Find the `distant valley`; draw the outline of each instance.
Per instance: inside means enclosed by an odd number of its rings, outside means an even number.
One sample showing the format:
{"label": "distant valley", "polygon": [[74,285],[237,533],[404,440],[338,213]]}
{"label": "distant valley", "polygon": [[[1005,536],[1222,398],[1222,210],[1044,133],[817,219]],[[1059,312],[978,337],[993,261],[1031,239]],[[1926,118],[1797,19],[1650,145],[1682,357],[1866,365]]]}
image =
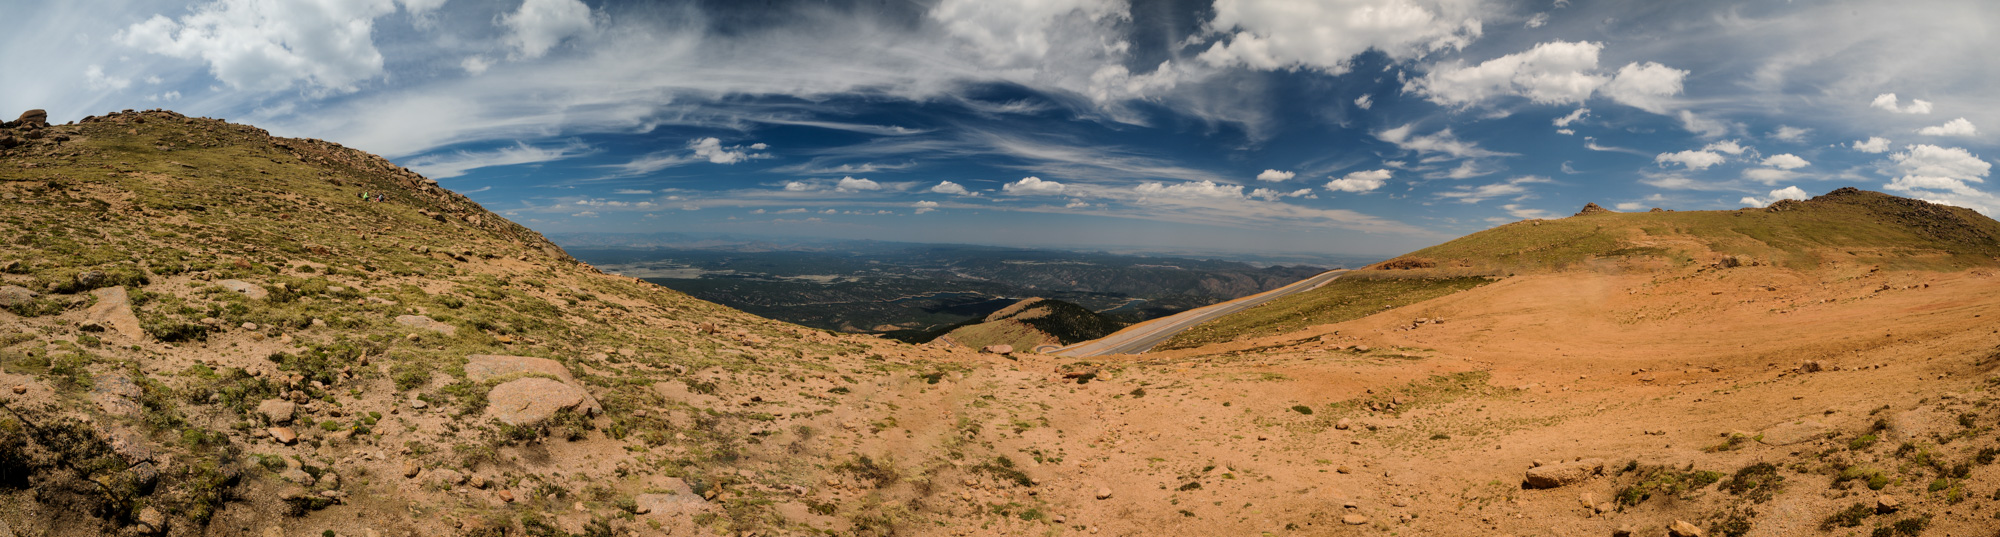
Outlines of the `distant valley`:
{"label": "distant valley", "polygon": [[1246,262],[976,246],[848,241],[789,242],[677,235],[554,234],[555,240],[578,258],[609,272],[638,278],[754,314],[823,329],[881,334],[908,341],[927,341],[964,322],[979,319],[1028,298],[1047,298],[1075,304],[1121,323],[1137,322],[1272,289],[1317,274],[1335,263],[1257,265]]}

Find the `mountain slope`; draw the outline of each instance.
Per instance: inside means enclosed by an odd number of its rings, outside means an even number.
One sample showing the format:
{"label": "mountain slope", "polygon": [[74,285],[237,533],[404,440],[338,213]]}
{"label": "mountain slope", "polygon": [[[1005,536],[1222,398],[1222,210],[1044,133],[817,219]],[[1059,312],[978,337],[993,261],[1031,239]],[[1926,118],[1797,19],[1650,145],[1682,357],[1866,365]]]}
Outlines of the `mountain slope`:
{"label": "mountain slope", "polygon": [[941,336],[956,344],[976,349],[994,345],[1007,345],[1018,351],[1028,351],[1042,345],[1065,345],[1099,338],[1117,331],[1124,325],[1080,306],[1057,300],[1031,298],[1019,301],[976,321],[953,328]]}
{"label": "mountain slope", "polygon": [[1850,266],[1870,266],[1882,269],[1944,271],[2000,266],[2000,223],[1971,210],[1844,187],[1807,201],[1785,200],[1763,209],[1618,213],[1591,206],[1572,218],[1512,222],[1357,270],[1320,289],[1285,298],[1195,327],[1160,346],[1165,350],[1278,334],[1312,325],[1342,322],[1483,285],[1501,276],[1552,272],[1684,271],[1753,265],[1770,265],[1808,271]]}

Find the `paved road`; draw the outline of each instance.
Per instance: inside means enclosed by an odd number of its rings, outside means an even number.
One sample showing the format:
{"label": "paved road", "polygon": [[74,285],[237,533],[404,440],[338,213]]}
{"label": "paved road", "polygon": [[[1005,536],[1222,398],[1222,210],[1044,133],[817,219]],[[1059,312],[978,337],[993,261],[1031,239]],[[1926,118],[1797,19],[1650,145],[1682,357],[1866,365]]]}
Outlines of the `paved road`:
{"label": "paved road", "polygon": [[1187,329],[1225,315],[1291,294],[1316,288],[1347,270],[1337,268],[1280,288],[1254,295],[1190,310],[1170,316],[1155,319],[1131,326],[1111,335],[1047,352],[1058,356],[1085,357],[1118,354],[1137,354],[1145,352],[1176,334]]}

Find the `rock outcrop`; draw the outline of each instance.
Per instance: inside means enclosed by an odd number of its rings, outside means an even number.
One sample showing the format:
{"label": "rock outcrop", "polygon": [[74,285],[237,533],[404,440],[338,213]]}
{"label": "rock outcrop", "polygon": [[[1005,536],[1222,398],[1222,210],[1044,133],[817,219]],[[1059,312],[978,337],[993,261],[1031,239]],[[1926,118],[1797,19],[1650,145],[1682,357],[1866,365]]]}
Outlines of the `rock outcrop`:
{"label": "rock outcrop", "polygon": [[554,380],[538,377],[527,377],[506,382],[495,387],[488,395],[487,415],[509,425],[524,426],[538,425],[555,417],[560,412],[569,411],[595,414],[601,410],[595,400],[583,389]]}
{"label": "rock outcrop", "polygon": [[1554,488],[1580,483],[1602,473],[1605,461],[1593,458],[1576,461],[1540,466],[1527,471],[1524,482],[1526,487],[1539,489]]}

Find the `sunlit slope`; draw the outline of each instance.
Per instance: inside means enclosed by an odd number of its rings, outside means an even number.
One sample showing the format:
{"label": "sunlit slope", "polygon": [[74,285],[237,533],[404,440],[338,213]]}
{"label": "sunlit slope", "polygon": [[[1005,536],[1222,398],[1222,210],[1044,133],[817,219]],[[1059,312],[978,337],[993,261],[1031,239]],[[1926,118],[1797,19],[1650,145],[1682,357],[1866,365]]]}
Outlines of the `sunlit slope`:
{"label": "sunlit slope", "polygon": [[1341,322],[1473,288],[1497,278],[1520,274],[1579,270],[1584,271],[1674,270],[1747,265],[1766,265],[1808,271],[1834,265],[1865,265],[1886,270],[1946,271],[2000,265],[2000,223],[1972,210],[1844,187],[1807,201],[1781,201],[1771,207],[1721,211],[1662,211],[1622,213],[1593,209],[1568,218],[1514,222],[1398,257],[1349,274],[1317,290],[1288,297],[1190,329],[1159,347],[1165,350],[1285,333],[1312,325]]}

